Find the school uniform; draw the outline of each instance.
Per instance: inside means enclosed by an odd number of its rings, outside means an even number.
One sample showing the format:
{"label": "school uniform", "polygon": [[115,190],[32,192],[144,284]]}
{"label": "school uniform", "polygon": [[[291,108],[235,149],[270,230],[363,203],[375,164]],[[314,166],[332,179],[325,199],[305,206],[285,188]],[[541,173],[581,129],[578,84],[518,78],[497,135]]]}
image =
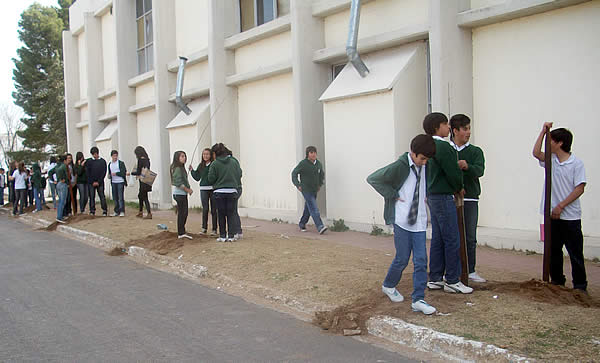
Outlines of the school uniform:
{"label": "school uniform", "polygon": [[212,229],[216,234],[217,228],[217,222],[218,214],[216,208],[216,203],[213,192],[214,190],[212,185],[208,181],[208,175],[211,162],[206,163],[202,161],[195,170],[191,170],[191,176],[197,181],[199,181],[200,192],[202,207],[202,227],[203,231],[207,231],[208,223],[209,210],[212,218]]}
{"label": "school uniform", "polygon": [[89,197],[89,190],[88,186],[87,175],[85,166],[78,164],[74,164],[74,172],[76,176],[76,184],[77,190],[79,194],[79,200],[80,212],[84,214]]}
{"label": "school uniform", "polygon": [[190,186],[187,173],[183,167],[176,167],[172,172],[171,180],[173,197],[177,204],[177,220],[178,236],[186,235],[185,223],[186,225],[188,214],[188,194],[182,187],[190,188]]}
{"label": "school uniform", "polygon": [[238,197],[239,182],[242,175],[242,171],[236,159],[229,155],[218,157],[211,165],[209,169],[208,179],[208,183],[213,185],[216,203],[218,210],[219,232],[221,239],[228,238],[233,239],[239,231],[237,219],[235,216],[235,208]]}
{"label": "school uniform", "polygon": [[[87,159],[85,166],[89,192],[90,210],[90,214],[94,215],[96,210],[95,200],[97,192],[101,203],[101,207],[103,211],[103,215],[107,215],[107,206],[104,188],[104,181],[107,171],[107,165],[105,160],[99,157],[98,159],[91,158]],[[98,186],[94,186],[93,183],[98,183]]]}
{"label": "school uniform", "polygon": [[[15,195],[13,205],[13,214],[16,215],[18,210],[20,214],[23,214],[24,206],[26,202],[27,194],[27,173],[24,171],[19,173],[19,169],[15,169],[12,175],[14,186],[15,191]],[[19,210],[18,209],[19,204],[20,205]]]}
{"label": "school uniform", "polygon": [[[563,270],[563,246],[565,246],[569,254],[571,264],[573,284],[574,289],[587,290],[587,283],[583,251],[583,236],[581,228],[581,218],[582,212],[580,198],[578,198],[563,209],[559,219],[551,219],[551,251],[550,272],[551,282],[560,285],[565,285],[566,279]],[[578,186],[586,183],[585,167],[583,161],[571,154],[567,160],[561,163],[556,154],[552,154],[552,175],[551,206],[552,210],[562,201]],[[542,215],[544,212],[545,190],[543,188],[540,210]],[[544,167],[545,163],[540,161],[540,166]]]}
{"label": "school uniform", "polygon": [[62,221],[64,216],[65,206],[67,204],[69,191],[68,190],[69,187],[67,183],[69,182],[67,171],[67,167],[63,162],[54,168],[57,182],[56,188],[58,196],[57,215],[57,219]]}
{"label": "school uniform", "polygon": [[[125,212],[124,195],[124,189],[127,185],[126,178],[126,169],[125,164],[120,159],[115,162],[111,161],[108,165],[108,175],[111,182],[112,192],[112,196],[115,203],[114,211],[115,215]],[[113,176],[112,173],[117,174]]]}
{"label": "school uniform", "polygon": [[35,203],[36,211],[42,211],[42,203],[44,196],[42,186],[42,178],[40,166],[34,163],[33,168],[33,174],[31,178],[32,182],[34,198]]}
{"label": "school uniform", "polygon": [[305,200],[305,206],[303,214],[299,222],[299,229],[304,230],[309,219],[309,217],[312,217],[318,231],[322,231],[325,227],[321,219],[316,199],[318,191],[324,182],[325,176],[323,168],[321,163],[318,159],[313,162],[307,158],[299,162],[299,163],[293,170],[291,175],[293,184],[297,187],[301,187],[301,192]]}
{"label": "school uniform", "polygon": [[4,190],[6,186],[6,178],[5,174],[0,174],[0,206],[3,206],[4,204]]}
{"label": "school uniform", "polygon": [[55,172],[54,168],[58,165],[55,163],[50,163],[48,168],[47,175],[47,180],[49,185],[53,203],[53,208],[57,208],[57,203],[56,186],[57,182],[55,178]]}

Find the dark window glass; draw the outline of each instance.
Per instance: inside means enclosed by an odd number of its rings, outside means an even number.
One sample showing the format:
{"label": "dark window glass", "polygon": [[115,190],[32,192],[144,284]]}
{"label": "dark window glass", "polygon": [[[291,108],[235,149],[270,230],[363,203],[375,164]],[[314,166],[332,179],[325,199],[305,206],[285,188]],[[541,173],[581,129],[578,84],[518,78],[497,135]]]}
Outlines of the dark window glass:
{"label": "dark window glass", "polygon": [[139,73],[141,74],[146,72],[146,64],[145,49],[142,49],[138,51],[138,65]]}
{"label": "dark window glass", "polygon": [[148,11],[152,10],[152,0],[144,0],[144,12],[148,12]]}
{"label": "dark window glass", "polygon": [[153,45],[149,45],[146,49],[146,59],[147,63],[146,67],[146,71],[150,71],[153,70],[154,63],[153,58]]}
{"label": "dark window glass", "polygon": [[141,17],[144,13],[143,4],[143,0],[136,0],[136,18],[137,18]]}
{"label": "dark window glass", "polygon": [[257,25],[261,25],[268,22],[274,20],[275,16],[275,12],[273,0],[257,0],[257,14],[258,18],[257,21]]}
{"label": "dark window glass", "polygon": [[153,42],[153,26],[152,13],[151,13],[145,16],[145,34],[146,44]]}

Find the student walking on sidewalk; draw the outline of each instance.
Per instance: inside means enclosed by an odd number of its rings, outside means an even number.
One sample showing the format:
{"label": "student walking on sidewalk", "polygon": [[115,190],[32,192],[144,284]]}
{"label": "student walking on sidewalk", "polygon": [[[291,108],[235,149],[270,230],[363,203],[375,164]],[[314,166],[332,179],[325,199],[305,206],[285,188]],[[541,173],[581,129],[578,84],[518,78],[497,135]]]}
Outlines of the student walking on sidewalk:
{"label": "student walking on sidewalk", "polygon": [[85,164],[86,170],[86,176],[88,181],[90,208],[90,215],[95,215],[96,208],[95,201],[96,191],[100,199],[103,216],[107,216],[107,206],[104,187],[104,181],[107,171],[107,165],[105,160],[99,156],[99,149],[95,146],[90,149],[90,153],[92,154],[92,158],[88,159]]}
{"label": "student walking on sidewalk", "polygon": [[195,171],[190,164],[189,168],[191,175],[195,180],[200,182],[200,192],[202,207],[202,233],[206,234],[208,227],[208,216],[210,211],[212,221],[211,225],[212,229],[211,236],[217,236],[217,218],[216,203],[214,198],[213,187],[208,181],[208,176],[210,165],[214,160],[211,148],[205,148],[202,153],[202,159]]}
{"label": "student walking on sidewalk", "polygon": [[[146,219],[152,219],[152,216],[148,193],[152,191],[152,186],[148,184],[144,183],[140,180],[139,183],[138,202],[139,200],[139,211],[136,217]],[[134,153],[137,159],[137,165],[135,170],[131,172],[131,175],[140,176],[144,168],[150,170],[150,161],[147,153],[142,146],[138,146],[134,149]],[[143,215],[143,208],[145,204],[147,212],[146,218]]]}
{"label": "student walking on sidewalk", "polygon": [[24,162],[20,162],[17,167],[9,178],[14,184],[15,194],[13,204],[13,215],[23,214],[24,206],[26,202],[27,194],[27,173],[25,167]]}
{"label": "student walking on sidewalk", "polygon": [[118,159],[118,151],[112,149],[111,154],[111,161],[108,166],[109,179],[111,180],[112,194],[113,200],[115,204],[113,217],[119,216],[124,217],[125,215],[124,190],[127,185],[126,179],[127,171],[124,162]]}
{"label": "student walking on sidewalk", "polygon": [[324,182],[325,177],[323,168],[321,163],[317,158],[317,149],[313,146],[306,147],[306,158],[299,163],[293,170],[291,175],[293,183],[302,194],[305,200],[305,206],[303,214],[299,222],[299,227],[302,232],[306,232],[306,224],[311,216],[319,233],[322,234],[326,232],[327,228],[322,222],[317,204],[317,194]]}
{"label": "student walking on sidewalk", "polygon": [[184,238],[192,239],[194,238],[186,233],[185,225],[187,221],[188,213],[188,195],[192,195],[193,191],[190,186],[187,172],[185,168],[185,164],[187,161],[187,154],[183,151],[176,151],[174,154],[172,163],[170,167],[171,182],[173,191],[173,197],[177,204],[177,219],[178,237],[179,239]]}

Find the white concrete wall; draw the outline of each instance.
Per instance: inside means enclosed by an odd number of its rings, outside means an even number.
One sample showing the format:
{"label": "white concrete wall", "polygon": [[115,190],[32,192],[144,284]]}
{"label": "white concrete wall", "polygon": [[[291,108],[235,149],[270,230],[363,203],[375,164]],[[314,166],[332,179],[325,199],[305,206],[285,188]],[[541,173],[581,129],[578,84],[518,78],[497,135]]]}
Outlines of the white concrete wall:
{"label": "white concrete wall", "polygon": [[[392,162],[399,156],[395,154],[395,125],[393,109],[394,98],[391,91],[383,93],[328,102],[324,103],[325,127],[325,142],[327,153],[324,167],[327,187],[327,216],[330,220],[343,218],[346,222],[383,224],[383,200],[366,182],[367,176],[375,170]],[[377,152],[372,152],[375,145]]]}
{"label": "white concrete wall", "polygon": [[492,227],[537,230],[540,221],[539,208],[544,177],[543,171],[531,155],[531,149],[544,121],[553,121],[556,127],[568,127],[574,134],[573,153],[584,161],[589,183],[582,198],[584,234],[600,237],[600,193],[594,182],[600,178],[600,156],[597,139],[600,129],[597,112],[597,104],[600,93],[600,73],[597,68],[600,63],[600,0],[589,3],[476,29],[473,33],[474,105],[474,142],[482,146],[486,157],[486,174],[482,181],[483,192],[480,204],[480,225]]}
{"label": "white concrete wall", "polygon": [[505,0],[472,0],[470,1],[471,7],[471,9],[475,9],[485,7],[496,5],[506,2]]}
{"label": "white concrete wall", "polygon": [[89,150],[91,149],[89,133],[89,128],[90,127],[86,126],[81,128],[82,141],[82,145],[83,145],[81,150],[71,150],[72,152],[75,151],[82,151],[86,156],[89,155]]}
{"label": "white concrete wall", "polygon": [[87,98],[88,85],[87,72],[87,64],[85,34],[83,33],[77,37],[78,47],[79,61],[80,97],[80,101]]}
{"label": "white concrete wall", "polygon": [[[362,5],[359,30],[359,38],[371,36],[412,25],[427,23],[429,12],[429,1],[417,0],[376,0]],[[326,47],[344,46],[347,43],[350,9],[324,18],[325,39]]]}
{"label": "white concrete wall", "polygon": [[[146,150],[150,159],[152,171],[157,169],[154,166],[160,159],[158,154],[160,149],[154,145],[156,138],[156,119],[155,121],[156,114],[154,110],[148,110],[148,111],[137,113],[137,137],[138,135],[137,145],[143,146]],[[150,201],[156,203],[160,202],[160,196],[155,192],[150,192],[149,197]],[[154,191],[160,191],[160,184],[164,177],[157,177],[153,186]]]}
{"label": "white concrete wall", "polygon": [[177,53],[178,56],[183,56],[193,52],[207,48],[208,44],[208,0],[175,0],[176,21]]}
{"label": "white concrete wall", "polygon": [[243,85],[238,88],[239,104],[240,153],[239,158],[243,172],[243,193],[241,201],[242,206],[249,208],[280,210],[296,210],[297,205],[296,190],[291,182],[291,172],[299,160],[296,160],[295,127],[293,97],[293,84],[292,73],[286,74]]}
{"label": "white concrete wall", "polygon": [[103,89],[115,88],[116,83],[116,54],[115,41],[116,37],[115,32],[114,16],[109,12],[102,16],[102,43],[104,74],[104,82]]}
{"label": "white concrete wall", "polygon": [[291,60],[292,55],[291,46],[291,32],[285,32],[239,48],[235,52],[235,63],[236,73],[243,73],[256,70],[267,65],[273,65],[284,61]]}
{"label": "white concrete wall", "polygon": [[[184,95],[186,91],[195,88],[204,87],[208,87],[209,79],[209,68],[208,61],[198,63],[190,66],[186,66],[185,72],[184,85]],[[175,92],[176,84],[172,87],[172,92]]]}
{"label": "white concrete wall", "polygon": [[145,103],[149,101],[155,100],[155,87],[153,82],[149,82],[136,87],[136,104],[140,104]]}
{"label": "white concrete wall", "polygon": [[107,98],[104,100],[104,113],[107,114],[117,112],[117,100],[116,96],[112,96]]}
{"label": "white concrete wall", "polygon": [[[111,139],[97,142],[96,145],[98,148],[100,157],[104,159],[108,164],[111,160],[110,152],[114,149],[116,149],[116,144],[114,138]],[[112,199],[111,195],[111,191],[110,180],[107,175],[104,180],[105,188],[105,196]],[[101,209],[99,204],[96,204],[96,211],[101,213]],[[89,149],[84,153],[86,156],[89,155]],[[111,213],[112,215],[112,211],[108,211]],[[100,199],[97,197],[98,201]]]}
{"label": "white concrete wall", "polygon": [[81,122],[89,122],[90,120],[89,114],[89,110],[88,106],[84,106],[80,108],[80,118]]}

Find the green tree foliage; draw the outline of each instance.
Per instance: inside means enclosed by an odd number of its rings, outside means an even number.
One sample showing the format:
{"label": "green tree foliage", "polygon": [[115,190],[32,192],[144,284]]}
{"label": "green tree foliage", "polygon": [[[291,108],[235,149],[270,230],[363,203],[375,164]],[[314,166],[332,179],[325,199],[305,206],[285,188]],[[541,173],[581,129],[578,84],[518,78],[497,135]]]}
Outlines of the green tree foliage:
{"label": "green tree foliage", "polygon": [[19,38],[25,45],[17,50],[18,59],[13,59],[15,66],[13,73],[16,91],[12,93],[16,104],[24,109],[25,117],[21,120],[25,125],[25,129],[19,132],[26,150],[11,156],[23,160],[37,160],[45,158],[48,154],[66,152],[66,128],[64,98],[64,81],[62,47],[62,31],[68,28],[68,7],[75,1],[71,0],[58,0],[58,7],[50,6],[45,6],[35,3],[22,13],[19,23]]}

